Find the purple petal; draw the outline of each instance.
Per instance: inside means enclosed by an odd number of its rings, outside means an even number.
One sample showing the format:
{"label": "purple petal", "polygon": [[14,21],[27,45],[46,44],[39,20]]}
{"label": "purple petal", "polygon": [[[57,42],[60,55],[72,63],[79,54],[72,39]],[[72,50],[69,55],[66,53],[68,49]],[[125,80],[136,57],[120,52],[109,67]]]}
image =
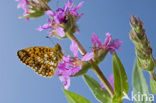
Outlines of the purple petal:
{"label": "purple petal", "polygon": [[[109,80],[110,84],[114,90],[114,78],[112,73],[109,77]],[[106,91],[105,85],[104,87],[103,83],[100,83],[101,88],[105,89]]]}
{"label": "purple petal", "polygon": [[91,39],[92,44],[96,45],[96,42],[101,48],[102,46],[102,44],[98,36],[96,36],[96,35],[93,31],[93,37]]}
{"label": "purple petal", "polygon": [[102,87],[105,91],[106,89],[103,83],[100,83],[101,89]]}
{"label": "purple petal", "polygon": [[55,13],[51,10],[48,10],[47,12],[46,10],[46,14],[49,16],[53,16],[54,14]]}
{"label": "purple petal", "polygon": [[113,40],[110,44],[108,48],[110,49],[110,53],[113,54],[115,50],[119,50],[121,45],[122,45],[122,41],[118,40]]}
{"label": "purple petal", "polygon": [[79,15],[76,11],[72,10],[71,9],[70,14],[77,16],[79,16]]}
{"label": "purple petal", "polygon": [[109,80],[112,87],[114,90],[114,77],[112,73],[109,77]]}
{"label": "purple petal", "polygon": [[39,27],[40,28],[37,28],[38,31],[42,31],[46,29],[50,29],[51,28],[50,24],[47,23],[45,24],[44,25]]}
{"label": "purple petal", "polygon": [[59,7],[56,11],[59,13],[65,12],[64,11],[64,9],[60,8]]}
{"label": "purple petal", "polygon": [[119,50],[121,45],[122,45],[122,41],[117,39],[115,40],[113,40],[110,45],[109,48]]}
{"label": "purple petal", "polygon": [[75,57],[78,57],[78,47],[77,43],[73,40],[70,46],[70,50],[71,50]]}
{"label": "purple petal", "polygon": [[83,1],[79,3],[77,7],[74,8],[74,12],[75,11],[82,7],[82,4],[86,2],[84,1]]}
{"label": "purple petal", "polygon": [[58,16],[54,15],[56,16],[53,16],[53,18],[56,24],[60,24],[60,22]]}
{"label": "purple petal", "polygon": [[55,75],[63,75],[64,71],[66,71],[66,70],[65,66],[66,67],[65,63],[59,63],[57,67],[58,69],[59,70],[55,71]]}
{"label": "purple petal", "polygon": [[112,35],[109,33],[107,33],[106,36],[106,38],[104,42],[104,48],[107,48],[110,43],[112,39]]}
{"label": "purple petal", "polygon": [[81,64],[80,66],[72,68],[71,70],[70,68],[70,75],[74,75],[80,71],[82,67]]}
{"label": "purple petal", "polygon": [[80,30],[78,28],[75,33],[78,34],[80,33]]}
{"label": "purple petal", "polygon": [[72,0],[68,0],[65,4],[64,9],[66,12],[70,9],[73,8],[74,4],[73,5]]}
{"label": "purple petal", "polygon": [[17,7],[17,8],[21,8],[25,11],[27,11],[27,1],[25,0],[15,0],[19,2],[18,6]]}
{"label": "purple petal", "polygon": [[115,50],[119,50],[120,47],[122,43],[122,41],[118,40],[112,40],[112,36],[109,32],[108,34],[107,32],[106,37],[103,47],[105,49],[110,49],[111,54],[113,54]]}
{"label": "purple petal", "polygon": [[92,52],[90,53],[86,53],[86,55],[82,57],[81,61],[88,61],[92,59],[94,55],[94,53]]}
{"label": "purple petal", "polygon": [[64,37],[65,35],[64,29],[61,27],[57,27],[56,31],[57,33],[60,37]]}
{"label": "purple petal", "polygon": [[78,66],[76,65],[72,62],[65,62],[63,63],[59,63],[57,67],[58,69],[55,73],[55,75],[59,75],[66,76],[75,75],[80,69],[81,71],[81,65]]}
{"label": "purple petal", "polygon": [[63,56],[63,60],[66,62],[69,62],[70,61],[70,57],[68,56]]}
{"label": "purple petal", "polygon": [[56,14],[54,19],[57,24],[59,24],[63,22],[64,22],[64,20],[66,16],[65,12],[63,11],[65,10],[60,9],[62,10],[59,10]]}
{"label": "purple petal", "polygon": [[26,21],[30,20],[28,19],[30,18],[25,18]]}
{"label": "purple petal", "polygon": [[[23,16],[29,15],[29,12],[27,11],[25,11],[25,15]],[[24,19],[26,19],[27,22],[29,19],[28,17]]]}
{"label": "purple petal", "polygon": [[70,77],[68,76],[60,76],[59,78],[62,83],[63,81],[64,87],[67,91],[70,85]]}

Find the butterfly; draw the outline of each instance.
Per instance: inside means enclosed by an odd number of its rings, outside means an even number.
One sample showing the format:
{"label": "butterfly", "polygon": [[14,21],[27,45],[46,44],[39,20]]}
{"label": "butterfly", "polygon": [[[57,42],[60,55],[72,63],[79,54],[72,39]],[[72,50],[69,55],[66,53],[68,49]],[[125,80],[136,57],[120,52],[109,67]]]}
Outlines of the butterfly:
{"label": "butterfly", "polygon": [[58,64],[62,59],[63,57],[62,49],[60,45],[57,43],[54,48],[48,47],[29,47],[18,51],[17,54],[17,55],[21,61],[25,64],[29,66],[38,74],[44,77],[52,77],[54,74]]}

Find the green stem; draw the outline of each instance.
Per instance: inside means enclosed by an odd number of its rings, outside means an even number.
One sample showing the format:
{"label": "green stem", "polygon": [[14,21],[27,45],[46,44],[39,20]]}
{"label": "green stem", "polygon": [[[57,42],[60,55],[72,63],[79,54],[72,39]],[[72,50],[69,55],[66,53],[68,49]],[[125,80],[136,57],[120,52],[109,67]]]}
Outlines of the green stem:
{"label": "green stem", "polygon": [[155,75],[154,71],[150,71],[152,72],[149,72],[150,76],[156,81],[156,73]]}
{"label": "green stem", "polygon": [[156,60],[154,58],[155,67],[156,69]]}
{"label": "green stem", "polygon": [[114,95],[114,91],[108,80],[106,78],[98,66],[98,65],[93,62],[93,60],[91,60],[91,63],[93,67],[93,69],[92,69],[97,76],[104,85],[106,89],[109,93],[111,96],[112,98]]}
{"label": "green stem", "polygon": [[[97,76],[104,85],[107,90],[111,96],[112,98],[114,95],[114,91],[108,80],[106,78],[98,66],[94,61],[95,60],[90,60],[90,61],[92,65],[93,69],[92,69]],[[68,34],[67,37],[71,40],[75,40],[77,42],[79,50],[82,55],[85,55],[86,53],[86,51],[81,44],[74,35]]]}

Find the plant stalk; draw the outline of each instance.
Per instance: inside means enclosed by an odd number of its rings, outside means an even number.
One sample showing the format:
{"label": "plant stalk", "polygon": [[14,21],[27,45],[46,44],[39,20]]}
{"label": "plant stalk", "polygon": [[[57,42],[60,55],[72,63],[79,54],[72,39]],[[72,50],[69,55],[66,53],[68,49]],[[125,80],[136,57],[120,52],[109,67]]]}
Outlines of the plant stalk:
{"label": "plant stalk", "polygon": [[42,0],[38,0],[42,6],[43,4],[44,8],[45,6],[47,10],[53,10]]}
{"label": "plant stalk", "polygon": [[152,78],[154,78],[152,79],[156,81],[156,75],[154,71],[156,67],[156,61],[153,56],[154,66],[154,70],[149,72],[149,73],[151,77]]}
{"label": "plant stalk", "polygon": [[[111,96],[112,98],[114,95],[114,91],[112,87],[107,79],[102,72],[98,66],[94,61],[95,60],[90,60],[90,61],[92,65],[93,69],[92,69],[97,76],[104,85],[107,90]],[[76,40],[74,41],[78,44],[78,48],[82,56],[84,56],[87,52],[86,51],[76,37],[72,34],[69,34],[67,35],[70,40]],[[47,10],[53,10],[46,4],[44,4],[46,3],[41,0],[38,1],[44,3],[42,4],[46,6]]]}
{"label": "plant stalk", "polygon": [[150,73],[149,71],[150,76],[156,81],[156,75],[152,70]]}
{"label": "plant stalk", "polygon": [[[106,78],[100,69],[97,64],[94,63],[94,60],[90,60],[90,61],[92,65],[93,69],[92,69],[97,76],[104,85],[107,90],[111,96],[112,98],[114,95],[114,91],[108,80]],[[86,53],[86,51],[81,44],[74,35],[68,35],[68,38],[71,40],[75,40],[77,42],[80,53],[84,56]]]}

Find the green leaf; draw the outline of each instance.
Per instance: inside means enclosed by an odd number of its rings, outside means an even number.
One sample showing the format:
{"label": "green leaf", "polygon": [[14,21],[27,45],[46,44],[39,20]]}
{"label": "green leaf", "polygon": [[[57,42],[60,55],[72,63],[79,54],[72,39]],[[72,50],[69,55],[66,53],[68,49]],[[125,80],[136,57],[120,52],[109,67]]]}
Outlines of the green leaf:
{"label": "green leaf", "polygon": [[[139,68],[138,64],[137,66],[137,62],[136,60],[133,72],[133,88],[134,96],[136,97],[135,100],[136,98],[135,103],[154,103],[147,100],[145,100],[150,98],[148,97],[152,95],[149,94],[148,84],[147,86],[146,80],[142,72],[141,68]],[[142,99],[137,96],[138,95],[144,95],[142,94],[147,95],[148,98],[146,98],[144,97],[142,101],[139,101],[139,99]]]}
{"label": "green leaf", "polygon": [[124,68],[119,58],[115,52],[113,55],[113,67],[114,81],[114,86],[115,96],[113,97],[113,101],[116,102],[121,102],[123,96],[124,96],[123,92],[128,93],[129,87],[129,85],[127,81],[127,76]]}
{"label": "green leaf", "polygon": [[156,81],[152,78],[150,76],[150,86],[153,94],[156,94]]}
{"label": "green leaf", "polygon": [[102,88],[101,87],[98,82],[91,77],[87,75],[84,75],[83,77],[85,81],[89,87],[92,93],[95,97],[100,103],[111,103],[111,99],[109,93],[105,90]]}
{"label": "green leaf", "polygon": [[25,16],[20,16],[20,18],[36,18],[40,17],[44,15],[44,11],[46,10],[41,9],[37,9],[39,10],[36,10],[32,12],[29,12],[31,13]]}
{"label": "green leaf", "polygon": [[89,100],[82,96],[67,90],[63,89],[64,92],[69,102],[70,103],[91,103]]}

